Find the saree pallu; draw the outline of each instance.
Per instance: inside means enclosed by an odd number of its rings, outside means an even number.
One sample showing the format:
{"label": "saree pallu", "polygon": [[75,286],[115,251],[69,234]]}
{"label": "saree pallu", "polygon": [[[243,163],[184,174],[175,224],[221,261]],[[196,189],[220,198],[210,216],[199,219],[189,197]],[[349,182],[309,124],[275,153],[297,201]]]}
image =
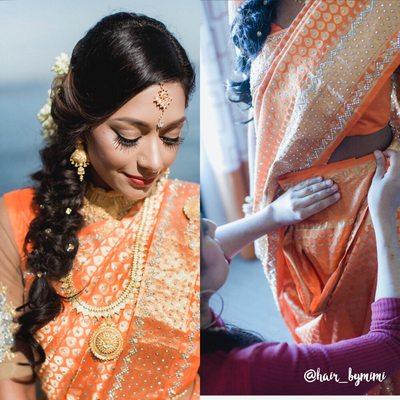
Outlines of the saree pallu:
{"label": "saree pallu", "polygon": [[[199,231],[199,191],[197,185],[176,181],[166,181],[159,200],[146,246],[148,250],[137,298],[129,303],[112,319],[123,336],[124,346],[121,354],[113,361],[101,361],[94,357],[89,348],[89,337],[99,324],[94,318],[83,315],[73,308],[70,301],[65,301],[63,311],[53,320],[36,333],[36,338],[46,351],[46,359],[38,374],[44,391],[50,400],[105,399],[195,399],[199,397],[199,385],[197,373],[199,365]],[[80,296],[87,303],[97,306],[103,306],[115,300],[127,284],[132,261],[135,234],[139,221],[138,212],[132,212],[120,220],[112,219],[98,221],[85,226],[78,234],[80,246],[74,264],[72,277],[76,288],[83,289]],[[5,197],[18,246],[21,250],[29,222],[33,217],[30,208],[33,191],[29,188],[8,193]]]}
{"label": "saree pallu", "polygon": [[[369,329],[370,305],[374,298],[377,265],[375,239],[368,212],[366,197],[375,167],[374,155],[328,164],[329,157],[351,130],[388,79],[392,79],[392,103],[391,124],[395,139],[390,146],[397,149],[400,123],[397,68],[400,63],[400,7],[394,2],[379,0],[364,1],[326,0],[311,0],[303,8],[288,29],[268,37],[262,50],[252,64],[251,79],[257,142],[256,148],[254,192],[254,212],[260,210],[279,196],[292,184],[309,176],[320,175],[331,178],[338,184],[342,197],[337,204],[296,226],[278,230],[256,241],[256,252],[262,263],[279,309],[296,342],[313,343],[330,343],[361,335]],[[400,380],[398,376],[370,393],[400,393]]]}

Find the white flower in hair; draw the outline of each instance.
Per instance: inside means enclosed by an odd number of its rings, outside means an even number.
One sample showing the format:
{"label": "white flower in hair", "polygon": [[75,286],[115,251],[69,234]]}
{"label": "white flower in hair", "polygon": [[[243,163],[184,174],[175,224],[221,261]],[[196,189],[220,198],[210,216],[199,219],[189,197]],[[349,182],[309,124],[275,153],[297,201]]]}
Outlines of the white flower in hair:
{"label": "white flower in hair", "polygon": [[69,57],[66,53],[62,52],[57,58],[56,56],[56,61],[54,65],[51,69],[54,72],[59,76],[62,75],[66,75],[68,72],[70,61]]}
{"label": "white flower in hair", "polygon": [[[42,135],[44,139],[48,140],[52,138],[57,132],[57,126],[53,119],[51,115],[51,110],[52,98],[53,94],[51,89],[48,92],[48,97],[46,102],[39,111],[37,115],[38,120],[41,122],[42,128]],[[55,73],[55,77],[53,78],[53,82],[68,73],[70,61],[68,55],[65,53],[61,53],[56,59],[55,63],[51,69]]]}

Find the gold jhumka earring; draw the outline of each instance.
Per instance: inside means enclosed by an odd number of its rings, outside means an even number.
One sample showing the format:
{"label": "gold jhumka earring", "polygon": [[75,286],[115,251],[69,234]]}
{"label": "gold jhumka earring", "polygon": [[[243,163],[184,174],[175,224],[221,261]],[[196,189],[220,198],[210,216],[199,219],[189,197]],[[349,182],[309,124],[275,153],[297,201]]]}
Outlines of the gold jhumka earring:
{"label": "gold jhumka earring", "polygon": [[71,164],[75,166],[77,169],[77,173],[81,182],[83,180],[85,173],[85,169],[90,163],[88,159],[88,156],[83,146],[83,144],[82,140],[80,140],[76,143],[76,147],[75,150],[71,155],[70,160]]}
{"label": "gold jhumka earring", "polygon": [[156,96],[155,96],[153,101],[156,105],[161,111],[161,115],[160,116],[157,124],[157,128],[160,129],[164,126],[164,122],[162,120],[165,111],[168,107],[172,101],[172,97],[169,95],[168,91],[164,88],[163,83],[159,83],[160,88]]}

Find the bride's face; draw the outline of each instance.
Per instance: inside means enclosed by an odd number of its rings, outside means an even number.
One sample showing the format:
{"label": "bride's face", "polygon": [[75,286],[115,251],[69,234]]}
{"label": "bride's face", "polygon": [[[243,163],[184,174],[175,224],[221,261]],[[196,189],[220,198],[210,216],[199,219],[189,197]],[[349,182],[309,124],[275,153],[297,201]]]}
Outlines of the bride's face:
{"label": "bride's face", "polygon": [[154,85],[142,91],[131,99],[104,122],[93,130],[87,139],[87,149],[92,171],[92,180],[94,185],[102,187],[108,190],[112,189],[120,192],[132,200],[139,200],[145,197],[156,183],[159,178],[175,160],[182,138],[181,133],[185,120],[185,95],[181,83],[163,83],[164,88],[172,99],[170,104],[165,111],[162,120],[163,124],[162,128],[156,127],[162,112],[153,101],[160,89],[160,85]]}

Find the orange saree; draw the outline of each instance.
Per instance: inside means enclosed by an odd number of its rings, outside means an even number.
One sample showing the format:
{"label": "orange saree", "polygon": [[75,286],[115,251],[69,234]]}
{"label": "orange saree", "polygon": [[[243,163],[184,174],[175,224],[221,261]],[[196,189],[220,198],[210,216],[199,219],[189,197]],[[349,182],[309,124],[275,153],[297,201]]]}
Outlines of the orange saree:
{"label": "orange saree", "polygon": [[[327,164],[330,156],[355,125],[388,79],[392,79],[391,125],[394,135],[390,148],[400,150],[399,78],[395,72],[400,63],[400,9],[397,3],[380,0],[355,1],[347,0],[310,0],[303,8],[288,29],[274,34],[267,39],[261,52],[253,62],[250,80],[252,90],[257,141],[256,148],[254,194],[254,211],[263,208],[291,186],[308,177],[320,175],[337,181],[342,197],[337,204],[299,224],[285,228],[265,236],[256,242],[256,251],[263,265],[277,304],[295,341],[307,343],[330,343],[360,335],[368,331],[370,322],[370,304],[374,299],[377,265],[375,240],[367,205],[367,194],[375,168],[374,154]],[[400,393],[400,373],[370,393]]]}
{"label": "orange saree", "polygon": [[[136,204],[122,217],[112,217],[101,204],[113,202],[115,194],[96,188],[87,194],[87,201],[83,211],[87,223],[78,235],[80,245],[69,280],[79,293],[79,301],[101,308],[110,304],[121,295],[130,283],[130,272],[134,272],[134,290],[124,307],[117,307],[105,318],[96,318],[84,313],[84,306],[72,297],[64,302],[64,308],[57,318],[42,328],[35,336],[46,352],[46,360],[38,372],[43,390],[50,400],[99,399],[195,399],[199,397],[199,384],[197,374],[199,363],[198,313],[199,272],[198,268],[199,246],[198,230],[199,214],[199,193],[197,185],[175,181],[164,181],[150,197],[154,197],[147,224],[143,229],[144,247],[138,256],[143,257],[143,264],[135,263],[132,259],[141,223],[142,202]],[[31,187],[4,194],[4,201],[10,220],[16,245],[22,258],[22,245],[33,214],[30,207],[33,193]],[[93,333],[106,319],[110,319],[122,335],[121,353],[115,358],[102,361],[92,350]],[[56,287],[60,293],[70,295],[65,280]],[[30,285],[28,276],[24,290]]]}

